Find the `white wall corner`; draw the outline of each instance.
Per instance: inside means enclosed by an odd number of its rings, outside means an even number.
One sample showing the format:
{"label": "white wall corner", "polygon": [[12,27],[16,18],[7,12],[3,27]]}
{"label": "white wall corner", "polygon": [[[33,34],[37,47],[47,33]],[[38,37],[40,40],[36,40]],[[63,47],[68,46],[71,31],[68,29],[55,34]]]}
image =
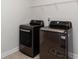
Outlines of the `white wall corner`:
{"label": "white wall corner", "polygon": [[73,59],[78,59],[78,55],[74,53],[70,52],[68,52],[68,56]]}
{"label": "white wall corner", "polygon": [[18,51],[19,49],[19,47],[17,47],[13,49],[5,52],[1,54],[1,58],[3,58],[13,53]]}

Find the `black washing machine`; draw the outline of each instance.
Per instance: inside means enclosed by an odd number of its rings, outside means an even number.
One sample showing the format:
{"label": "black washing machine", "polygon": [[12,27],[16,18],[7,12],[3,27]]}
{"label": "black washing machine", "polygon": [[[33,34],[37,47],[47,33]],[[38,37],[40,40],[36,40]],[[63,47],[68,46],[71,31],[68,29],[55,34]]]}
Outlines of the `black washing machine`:
{"label": "black washing machine", "polygon": [[71,37],[72,33],[71,34],[72,30],[72,26],[71,22],[67,21],[51,21],[48,27],[44,27],[40,29],[40,59],[68,59],[68,40],[73,40],[71,39],[72,35]]}
{"label": "black washing machine", "polygon": [[43,27],[44,26],[44,22],[41,20],[31,20],[29,24],[27,26],[26,24],[20,25],[20,30],[19,28],[20,33],[19,38],[20,36],[19,45],[19,50],[23,53],[27,55],[32,57],[36,56],[39,52],[39,33],[40,27]]}

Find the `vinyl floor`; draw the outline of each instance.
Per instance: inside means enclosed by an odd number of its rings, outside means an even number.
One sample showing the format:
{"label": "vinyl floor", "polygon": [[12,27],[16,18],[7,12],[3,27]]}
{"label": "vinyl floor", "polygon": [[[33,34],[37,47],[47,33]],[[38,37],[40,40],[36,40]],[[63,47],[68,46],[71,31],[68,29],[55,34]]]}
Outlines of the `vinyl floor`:
{"label": "vinyl floor", "polygon": [[[1,59],[40,59],[38,54],[36,57],[32,58],[28,56],[27,56],[22,53],[18,51],[4,58]],[[73,58],[68,58],[71,59]]]}
{"label": "vinyl floor", "polygon": [[4,58],[1,59],[39,59],[39,55],[35,56],[37,57],[32,58],[21,53],[21,52],[18,51]]}

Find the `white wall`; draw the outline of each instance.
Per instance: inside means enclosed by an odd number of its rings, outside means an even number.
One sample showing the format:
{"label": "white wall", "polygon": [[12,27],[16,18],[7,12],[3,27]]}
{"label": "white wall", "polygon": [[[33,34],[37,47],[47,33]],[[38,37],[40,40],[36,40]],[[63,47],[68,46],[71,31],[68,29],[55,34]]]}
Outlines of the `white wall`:
{"label": "white wall", "polygon": [[2,14],[1,12],[2,16],[1,14],[2,19],[2,23],[1,27],[3,28],[1,28],[2,32],[1,30],[2,36],[1,35],[2,39],[1,37],[2,41],[2,48],[1,46],[2,52],[1,50],[2,54],[3,55],[9,51],[13,49],[18,47],[19,45],[18,46],[19,40],[19,25],[23,23],[27,23],[25,22],[30,20],[27,19],[29,19],[30,11],[29,7],[30,3],[30,1],[28,0],[2,0],[2,12],[1,10]]}
{"label": "white wall", "polygon": [[[69,0],[66,1],[66,0],[59,2],[55,3],[57,2],[52,2],[51,0],[51,3],[45,2],[50,0],[46,0],[44,3],[44,0],[43,1],[41,0],[34,0],[34,3],[32,3],[31,12],[32,10],[31,18],[34,19],[43,19],[45,22],[45,26],[49,25],[48,24],[48,18],[49,16],[50,20],[60,20],[67,21],[71,21],[73,26],[73,37],[72,42],[69,42],[69,52],[74,53],[74,58],[72,59],[75,59],[77,57],[78,51],[78,17],[77,12],[78,14],[77,10],[78,12],[77,7],[78,9],[77,5],[78,7],[77,2],[77,0],[75,0],[69,1],[71,0],[67,1]],[[42,3],[43,4],[40,3],[41,1]],[[73,52],[72,49],[72,47],[73,48]],[[58,0],[53,0],[56,1]],[[73,45],[73,47],[71,46]],[[73,44],[72,43],[73,41]]]}

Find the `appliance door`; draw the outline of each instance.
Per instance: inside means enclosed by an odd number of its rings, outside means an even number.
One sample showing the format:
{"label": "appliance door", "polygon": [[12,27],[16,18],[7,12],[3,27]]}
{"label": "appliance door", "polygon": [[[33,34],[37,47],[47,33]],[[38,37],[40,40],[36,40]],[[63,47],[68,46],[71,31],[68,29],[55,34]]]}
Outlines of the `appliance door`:
{"label": "appliance door", "polygon": [[[40,57],[41,59],[67,59],[67,56],[66,56],[67,53],[65,53],[65,43],[64,43],[65,41],[62,41],[60,37],[62,37],[60,36],[60,33],[57,32],[43,31],[42,30],[40,31]],[[67,51],[66,52],[67,52]]]}
{"label": "appliance door", "polygon": [[28,29],[20,29],[20,40],[19,47],[21,52],[27,55],[32,56],[33,55],[32,46],[32,30]]}
{"label": "appliance door", "polygon": [[32,47],[32,30],[26,29],[20,29],[20,44],[22,44],[28,47]]}

